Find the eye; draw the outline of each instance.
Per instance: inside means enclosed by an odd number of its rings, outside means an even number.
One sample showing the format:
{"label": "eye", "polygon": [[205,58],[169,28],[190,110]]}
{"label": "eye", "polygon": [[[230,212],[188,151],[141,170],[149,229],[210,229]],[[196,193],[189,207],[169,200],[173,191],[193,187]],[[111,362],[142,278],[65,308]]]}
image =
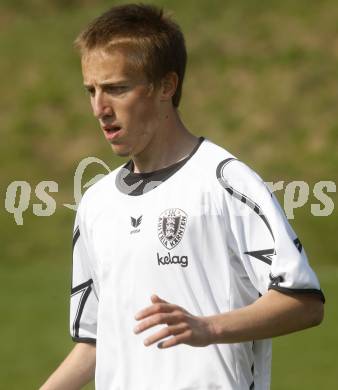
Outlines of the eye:
{"label": "eye", "polygon": [[91,96],[94,96],[95,94],[95,88],[91,87],[85,87],[86,92]]}
{"label": "eye", "polygon": [[122,85],[120,86],[108,86],[105,88],[107,93],[117,95],[121,94],[127,91],[127,86]]}

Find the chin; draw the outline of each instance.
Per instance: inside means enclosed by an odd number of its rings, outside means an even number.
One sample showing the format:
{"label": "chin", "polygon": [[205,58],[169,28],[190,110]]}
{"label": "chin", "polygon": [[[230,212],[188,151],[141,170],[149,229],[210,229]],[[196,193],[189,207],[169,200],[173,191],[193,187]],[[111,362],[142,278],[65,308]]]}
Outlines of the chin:
{"label": "chin", "polygon": [[125,148],[121,145],[111,145],[112,150],[114,153],[115,154],[120,157],[130,157],[131,155],[130,150],[129,150]]}

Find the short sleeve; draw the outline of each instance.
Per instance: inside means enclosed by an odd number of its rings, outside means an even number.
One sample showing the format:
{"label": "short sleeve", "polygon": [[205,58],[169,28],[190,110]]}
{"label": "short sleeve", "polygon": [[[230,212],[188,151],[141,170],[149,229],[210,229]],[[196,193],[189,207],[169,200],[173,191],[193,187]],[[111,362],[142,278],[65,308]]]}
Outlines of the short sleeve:
{"label": "short sleeve", "polygon": [[92,264],[92,260],[89,251],[85,231],[78,211],[75,221],[73,237],[73,250],[72,273],[72,281],[70,305],[70,333],[73,340],[77,342],[83,342],[96,343],[97,318],[98,297],[95,287],[94,278],[95,280]]}
{"label": "short sleeve", "polygon": [[229,236],[228,244],[232,251],[241,261],[252,283],[260,294],[264,294],[267,290],[272,289],[286,292],[315,293],[321,296],[322,302],[325,300],[315,273],[310,266],[303,246],[293,230],[276,198],[259,176],[244,164],[234,159],[228,159],[219,164],[217,171],[217,177],[224,190],[224,205]]}

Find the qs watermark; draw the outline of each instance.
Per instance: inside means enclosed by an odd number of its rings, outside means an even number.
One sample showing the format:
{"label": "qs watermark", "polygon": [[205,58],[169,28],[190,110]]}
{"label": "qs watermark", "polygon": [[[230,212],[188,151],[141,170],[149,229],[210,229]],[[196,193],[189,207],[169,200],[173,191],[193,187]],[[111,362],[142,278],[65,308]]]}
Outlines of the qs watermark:
{"label": "qs watermark", "polygon": [[[56,212],[57,204],[52,194],[59,192],[59,186],[56,181],[48,180],[41,181],[34,188],[26,181],[18,180],[10,183],[7,187],[5,201],[5,208],[7,212],[13,215],[14,220],[17,225],[23,225],[24,221],[24,213],[31,208],[34,215],[42,217],[51,216]],[[311,215],[320,217],[332,215],[334,208],[334,202],[332,198],[329,194],[336,192],[336,185],[334,181],[318,181],[312,188],[304,181],[294,181],[287,183],[283,181],[265,183],[271,194],[277,191],[284,191],[283,202],[284,211],[288,219],[294,219],[294,210],[305,206],[309,201],[310,193],[317,200],[310,205]],[[74,203],[71,204],[65,203],[62,206],[70,209],[76,211],[83,195],[84,191],[104,177],[111,170],[105,162],[95,157],[88,157],[80,161],[75,171],[74,176],[73,191]],[[88,181],[83,184],[83,178],[86,170],[94,163],[106,172],[97,174]],[[128,194],[132,192],[142,183],[136,183],[131,186],[124,185],[122,191]],[[159,185],[158,181],[148,183],[142,190],[146,192]],[[31,199],[33,191],[39,202],[31,204]],[[126,169],[122,169],[121,174],[122,178],[130,172]],[[247,212],[247,208],[242,206],[243,215]],[[252,200],[248,198],[247,204],[251,203],[256,204]],[[232,201],[236,201],[234,197]]]}

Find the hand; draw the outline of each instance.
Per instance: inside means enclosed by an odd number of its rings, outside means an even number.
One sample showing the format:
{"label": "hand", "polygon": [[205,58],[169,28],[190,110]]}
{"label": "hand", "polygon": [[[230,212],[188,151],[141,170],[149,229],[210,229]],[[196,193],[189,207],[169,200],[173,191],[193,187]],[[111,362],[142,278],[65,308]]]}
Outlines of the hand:
{"label": "hand", "polygon": [[[201,347],[206,346],[212,343],[213,335],[214,331],[211,317],[202,317],[194,316],[178,305],[171,304],[160,298],[156,295],[152,295],[151,300],[153,304],[137,313],[135,319],[139,321],[142,320],[134,329],[134,333],[138,334],[154,326],[161,324],[168,325],[144,340],[144,345],[149,346],[158,341],[158,348],[168,348],[182,343],[197,347]],[[163,341],[159,341],[170,336],[173,336]]]}

